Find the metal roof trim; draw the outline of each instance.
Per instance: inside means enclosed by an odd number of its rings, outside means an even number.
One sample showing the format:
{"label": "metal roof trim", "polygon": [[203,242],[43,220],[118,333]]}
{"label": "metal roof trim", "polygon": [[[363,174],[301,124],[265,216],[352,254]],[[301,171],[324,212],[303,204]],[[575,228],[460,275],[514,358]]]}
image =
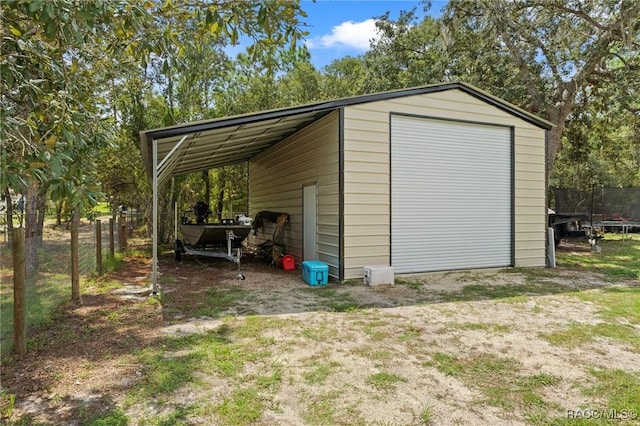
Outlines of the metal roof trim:
{"label": "metal roof trim", "polygon": [[[454,90],[460,90],[497,108],[541,128],[548,130],[552,128],[553,124],[521,108],[466,83],[457,81],[431,85],[357,96],[290,107],[219,118],[148,130],[140,132],[140,142],[143,159],[148,174],[152,177],[151,153],[152,141],[181,136],[187,134],[195,135],[199,133],[230,127],[271,120],[279,120],[294,117],[304,124],[308,121],[315,121],[330,112],[348,106],[403,97]],[[297,125],[293,133],[299,130]],[[287,137],[291,132],[282,136]],[[236,131],[241,132],[242,127]]]}
{"label": "metal roof trim", "polygon": [[508,102],[503,100],[466,83],[460,82],[453,82],[410,88],[357,96],[296,106],[239,115],[176,125],[168,127],[153,129],[140,132],[147,138],[160,139],[186,133],[192,133],[224,127],[233,126],[313,112],[319,112],[325,110],[333,110],[341,107],[401,97],[459,89],[473,96],[542,128],[551,129],[553,124]]}

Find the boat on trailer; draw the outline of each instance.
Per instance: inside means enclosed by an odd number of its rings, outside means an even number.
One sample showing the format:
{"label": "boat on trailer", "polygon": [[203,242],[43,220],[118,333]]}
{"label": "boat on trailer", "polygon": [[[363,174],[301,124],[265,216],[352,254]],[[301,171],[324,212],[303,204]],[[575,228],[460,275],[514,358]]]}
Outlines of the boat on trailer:
{"label": "boat on trailer", "polygon": [[[236,263],[238,267],[237,278],[241,280],[245,279],[240,268],[240,262],[242,255],[242,243],[247,237],[252,229],[251,225],[237,219],[223,219],[221,223],[208,223],[208,217],[211,212],[205,202],[198,202],[191,210],[184,212],[178,224],[176,220],[176,234],[179,227],[182,239],[177,238],[174,245],[175,259],[181,262],[183,254],[211,257],[222,258]],[[195,222],[190,218],[195,216]]]}

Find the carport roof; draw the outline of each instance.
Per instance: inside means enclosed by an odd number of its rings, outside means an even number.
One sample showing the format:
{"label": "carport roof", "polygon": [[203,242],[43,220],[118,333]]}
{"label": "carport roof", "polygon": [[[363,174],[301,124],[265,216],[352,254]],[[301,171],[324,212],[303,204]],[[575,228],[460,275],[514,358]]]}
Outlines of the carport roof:
{"label": "carport roof", "polygon": [[153,177],[153,142],[157,144],[157,168],[159,184],[170,177],[247,161],[256,155],[331,112],[346,106],[389,99],[457,89],[469,94],[541,128],[550,129],[552,124],[518,107],[467,84],[460,82],[454,82],[353,97],[298,106],[194,122],[139,132],[141,149],[147,173]]}

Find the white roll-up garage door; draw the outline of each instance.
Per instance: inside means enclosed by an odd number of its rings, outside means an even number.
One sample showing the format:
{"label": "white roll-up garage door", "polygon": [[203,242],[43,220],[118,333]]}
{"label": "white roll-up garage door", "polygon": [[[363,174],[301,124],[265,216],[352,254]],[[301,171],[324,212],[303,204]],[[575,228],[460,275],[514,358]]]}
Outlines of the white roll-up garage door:
{"label": "white roll-up garage door", "polygon": [[512,262],[512,147],[511,128],[499,126],[427,118],[391,115],[391,159],[392,267],[399,273],[510,266]]}

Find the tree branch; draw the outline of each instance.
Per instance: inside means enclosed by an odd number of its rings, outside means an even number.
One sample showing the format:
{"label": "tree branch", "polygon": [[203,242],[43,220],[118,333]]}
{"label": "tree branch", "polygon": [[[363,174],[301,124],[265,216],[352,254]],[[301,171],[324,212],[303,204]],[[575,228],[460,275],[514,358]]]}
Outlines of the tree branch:
{"label": "tree branch", "polygon": [[522,76],[527,88],[527,91],[533,102],[539,110],[543,110],[543,99],[540,93],[534,83],[534,80],[528,66],[524,60],[522,53],[516,44],[512,42],[503,32],[502,37],[505,44],[508,48],[515,60],[518,68]]}
{"label": "tree branch", "polygon": [[579,10],[573,9],[567,6],[563,0],[559,2],[550,2],[548,5],[550,9],[557,9],[558,11],[567,13],[575,16],[584,20],[593,26],[603,31],[607,31],[608,26],[602,24],[592,17],[579,6]]}

